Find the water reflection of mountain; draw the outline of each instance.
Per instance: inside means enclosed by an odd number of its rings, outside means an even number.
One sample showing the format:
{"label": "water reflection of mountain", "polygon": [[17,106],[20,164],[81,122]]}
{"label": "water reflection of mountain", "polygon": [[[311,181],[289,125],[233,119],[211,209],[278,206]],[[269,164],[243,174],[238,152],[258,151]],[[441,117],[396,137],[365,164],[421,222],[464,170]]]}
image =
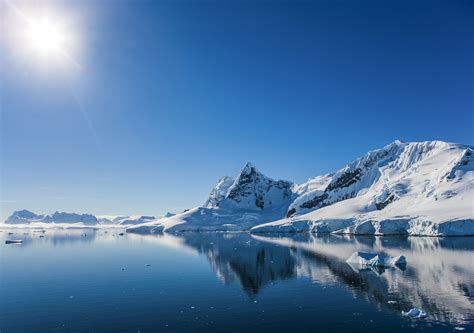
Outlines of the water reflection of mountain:
{"label": "water reflection of mountain", "polygon": [[[362,298],[382,308],[399,312],[416,306],[426,310],[430,315],[431,320],[446,322],[464,322],[473,317],[474,266],[473,253],[469,250],[474,239],[450,238],[443,239],[433,238],[379,237],[366,238],[362,237],[346,237],[328,236],[324,237],[308,236],[308,240],[301,242],[290,237],[278,238],[270,238],[258,237],[259,240],[296,248],[298,266],[297,268],[298,276],[306,276],[323,285],[333,284],[344,285],[358,298]],[[380,272],[354,270],[345,261],[352,252],[360,251],[379,252],[394,256],[404,254],[409,261],[405,271],[393,268]]]}
{"label": "water reflection of mountain", "polygon": [[192,232],[180,234],[186,245],[194,248],[200,253],[207,257],[218,277],[226,284],[238,281],[246,292],[251,296],[256,295],[264,285],[271,283],[276,280],[288,279],[296,277],[296,264],[295,259],[291,252],[287,247],[277,246],[271,243],[261,242],[254,239],[248,234],[244,233],[234,233],[230,234],[216,233],[199,233]]}
{"label": "water reflection of mountain", "polygon": [[[246,234],[192,233],[178,234],[184,244],[195,249],[207,257],[216,273],[224,283],[238,281],[246,292],[253,298],[262,287],[275,281],[300,277],[309,277],[316,283],[326,286],[345,287],[357,298],[364,299],[382,309],[389,311],[400,312],[415,306],[420,307],[429,312],[431,320],[446,322],[463,322],[474,315],[473,304],[474,281],[473,238],[443,238],[371,237],[346,237],[327,235],[323,236],[305,235],[251,236]],[[382,271],[358,271],[344,262],[355,251],[379,252],[394,256],[402,254],[408,258],[407,270],[393,268]]]}

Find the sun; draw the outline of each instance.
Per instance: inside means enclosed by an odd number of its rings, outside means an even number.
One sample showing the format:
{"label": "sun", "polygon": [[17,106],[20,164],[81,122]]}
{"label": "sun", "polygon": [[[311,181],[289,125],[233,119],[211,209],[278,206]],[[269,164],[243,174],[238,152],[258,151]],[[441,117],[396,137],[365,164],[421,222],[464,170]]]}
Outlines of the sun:
{"label": "sun", "polygon": [[27,35],[28,42],[33,51],[37,52],[44,56],[51,55],[58,55],[64,51],[65,36],[61,31],[59,26],[47,18],[43,18],[35,22],[31,22],[29,25]]}
{"label": "sun", "polygon": [[57,5],[53,6],[42,2],[23,2],[19,4],[6,0],[5,11],[1,12],[0,19],[4,21],[3,26],[5,32],[3,38],[16,59],[23,61],[25,65],[35,65],[41,68],[61,68],[74,71],[81,68],[78,61],[80,48],[80,42],[78,34],[78,14],[69,10],[68,7]]}

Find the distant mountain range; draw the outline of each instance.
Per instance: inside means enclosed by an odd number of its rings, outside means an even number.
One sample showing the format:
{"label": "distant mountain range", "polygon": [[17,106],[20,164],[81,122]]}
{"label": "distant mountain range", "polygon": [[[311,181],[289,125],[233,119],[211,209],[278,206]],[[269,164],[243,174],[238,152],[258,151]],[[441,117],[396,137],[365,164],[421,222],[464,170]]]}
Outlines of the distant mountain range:
{"label": "distant mountain range", "polygon": [[[222,177],[218,182],[203,205],[173,216],[159,219],[145,216],[118,220],[108,219],[112,224],[135,224],[127,229],[131,232],[220,231],[282,232],[305,232],[363,234],[460,235],[474,235],[474,179],[473,146],[436,141],[406,143],[396,141],[380,149],[371,151],[336,172],[314,177],[301,185],[287,181],[270,179],[248,162],[236,177]],[[36,215],[27,211],[13,213],[5,223],[57,222],[64,223],[69,219],[60,213],[46,216]],[[86,224],[108,224],[99,218],[89,215],[70,214],[72,220]]]}
{"label": "distant mountain range", "polygon": [[174,214],[168,213],[162,217],[134,215],[135,216],[119,216],[105,215],[79,214],[74,213],[58,212],[48,215],[39,215],[27,210],[22,210],[20,211],[15,211],[5,222],[5,224],[17,225],[30,224],[37,225],[40,223],[44,223],[53,225],[56,224],[71,224],[89,226],[95,226],[102,225],[106,226],[115,225],[135,225],[157,220],[161,218],[168,218],[175,215]]}

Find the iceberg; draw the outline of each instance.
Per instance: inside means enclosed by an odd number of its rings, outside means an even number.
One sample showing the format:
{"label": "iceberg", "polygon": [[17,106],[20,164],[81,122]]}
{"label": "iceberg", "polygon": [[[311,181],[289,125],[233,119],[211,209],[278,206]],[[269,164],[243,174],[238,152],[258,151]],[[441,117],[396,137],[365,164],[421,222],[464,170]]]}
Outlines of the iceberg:
{"label": "iceberg", "polygon": [[402,311],[402,315],[412,318],[423,318],[427,317],[427,313],[422,310],[418,308],[413,308],[406,312]]}

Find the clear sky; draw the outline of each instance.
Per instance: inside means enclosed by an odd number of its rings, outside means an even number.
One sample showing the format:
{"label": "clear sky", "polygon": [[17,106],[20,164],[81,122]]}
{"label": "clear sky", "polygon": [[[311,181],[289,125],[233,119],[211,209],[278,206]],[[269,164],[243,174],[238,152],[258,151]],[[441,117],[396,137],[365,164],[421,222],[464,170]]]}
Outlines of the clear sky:
{"label": "clear sky", "polygon": [[[437,1],[217,1],[41,1],[32,10],[27,3],[11,1],[0,4],[3,31],[1,42],[1,190],[2,220],[14,210],[25,208],[40,213],[49,213],[55,210],[101,214],[160,214],[201,204],[220,176],[235,174],[249,160],[268,176],[300,182],[312,176],[338,169],[369,150],[381,147],[394,140],[415,141],[435,139],[473,144],[474,1]],[[73,41],[63,47],[68,60],[25,51],[27,41],[18,41],[11,36],[25,27],[17,11],[28,13],[31,20],[47,11]]]}

